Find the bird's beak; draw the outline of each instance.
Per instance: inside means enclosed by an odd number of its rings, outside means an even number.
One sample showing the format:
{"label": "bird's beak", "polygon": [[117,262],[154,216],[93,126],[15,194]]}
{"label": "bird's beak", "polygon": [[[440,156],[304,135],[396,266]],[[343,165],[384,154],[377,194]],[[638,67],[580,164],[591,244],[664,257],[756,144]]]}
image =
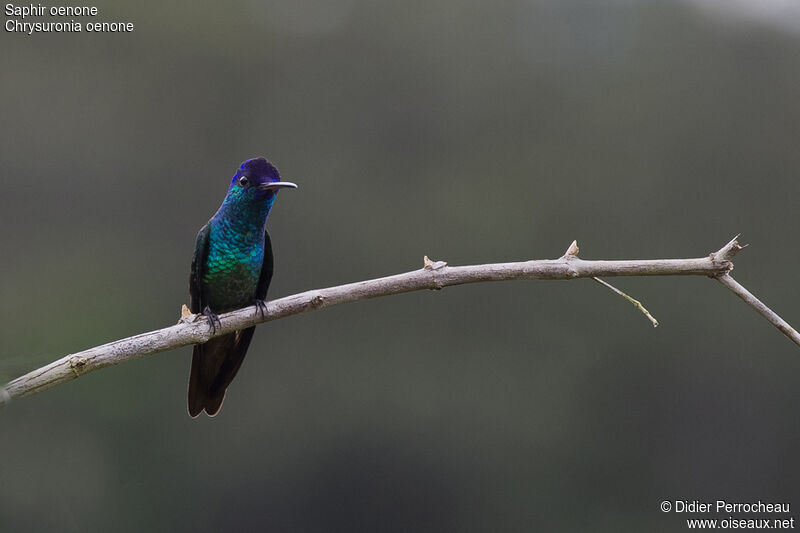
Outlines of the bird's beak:
{"label": "bird's beak", "polygon": [[298,188],[297,184],[290,182],[282,182],[272,182],[260,185],[260,189],[266,190],[284,188]]}

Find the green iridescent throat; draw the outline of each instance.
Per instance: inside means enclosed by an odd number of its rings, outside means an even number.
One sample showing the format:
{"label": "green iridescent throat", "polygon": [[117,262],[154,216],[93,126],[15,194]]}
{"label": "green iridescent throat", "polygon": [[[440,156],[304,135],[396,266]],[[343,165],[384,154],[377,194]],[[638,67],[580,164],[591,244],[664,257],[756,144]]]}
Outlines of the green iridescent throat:
{"label": "green iridescent throat", "polygon": [[217,313],[237,308],[255,293],[259,278],[264,255],[264,239],[265,223],[276,195],[270,194],[266,197],[260,191],[232,186],[222,205],[210,222],[209,249],[203,281],[209,306]]}

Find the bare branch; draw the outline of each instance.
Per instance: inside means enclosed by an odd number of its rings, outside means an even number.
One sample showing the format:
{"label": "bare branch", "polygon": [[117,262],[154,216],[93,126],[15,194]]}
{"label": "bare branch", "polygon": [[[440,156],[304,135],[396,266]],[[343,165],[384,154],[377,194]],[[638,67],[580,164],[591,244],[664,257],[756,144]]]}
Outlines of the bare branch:
{"label": "bare branch", "polygon": [[300,293],[268,302],[263,318],[255,305],[219,315],[220,323],[213,334],[207,321],[200,315],[184,314],[177,325],[119,340],[67,356],[9,382],[0,392],[0,407],[11,400],[36,393],[104,367],[188,345],[205,342],[212,338],[261,323],[344,303],[425,289],[437,290],[447,286],[490,281],[525,280],[565,280],[596,277],[698,275],[713,277],[726,285],[798,343],[797,333],[743,288],[733,289],[730,282],[735,283],[727,274],[734,267],[730,259],[742,248],[734,239],[719,250],[704,258],[607,261],[589,261],[578,258],[577,243],[572,243],[563,257],[558,259],[462,266],[448,266],[446,262],[426,259],[421,269],[386,277]]}
{"label": "bare branch", "polygon": [[724,274],[715,278],[722,284],[728,288],[765,318],[791,340],[800,347],[800,334],[778,315],[774,312],[728,274]]}

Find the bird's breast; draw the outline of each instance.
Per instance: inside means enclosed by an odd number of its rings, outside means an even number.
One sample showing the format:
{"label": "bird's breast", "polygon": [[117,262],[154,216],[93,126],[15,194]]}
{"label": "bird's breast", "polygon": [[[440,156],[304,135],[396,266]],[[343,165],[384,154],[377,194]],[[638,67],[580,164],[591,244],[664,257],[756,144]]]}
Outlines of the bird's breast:
{"label": "bird's breast", "polygon": [[263,229],[251,227],[243,229],[233,227],[229,224],[221,224],[212,227],[209,236],[209,249],[203,281],[203,289],[207,300],[213,311],[220,313],[249,304],[254,300],[264,256],[264,238]]}

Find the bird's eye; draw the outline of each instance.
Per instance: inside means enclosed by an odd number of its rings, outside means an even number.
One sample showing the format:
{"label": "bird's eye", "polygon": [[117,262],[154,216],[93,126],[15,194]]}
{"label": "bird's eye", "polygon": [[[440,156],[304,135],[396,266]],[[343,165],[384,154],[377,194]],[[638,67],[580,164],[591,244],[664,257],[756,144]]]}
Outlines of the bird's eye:
{"label": "bird's eye", "polygon": [[239,180],[240,185],[245,186],[248,184],[248,178],[244,176],[241,176]]}

